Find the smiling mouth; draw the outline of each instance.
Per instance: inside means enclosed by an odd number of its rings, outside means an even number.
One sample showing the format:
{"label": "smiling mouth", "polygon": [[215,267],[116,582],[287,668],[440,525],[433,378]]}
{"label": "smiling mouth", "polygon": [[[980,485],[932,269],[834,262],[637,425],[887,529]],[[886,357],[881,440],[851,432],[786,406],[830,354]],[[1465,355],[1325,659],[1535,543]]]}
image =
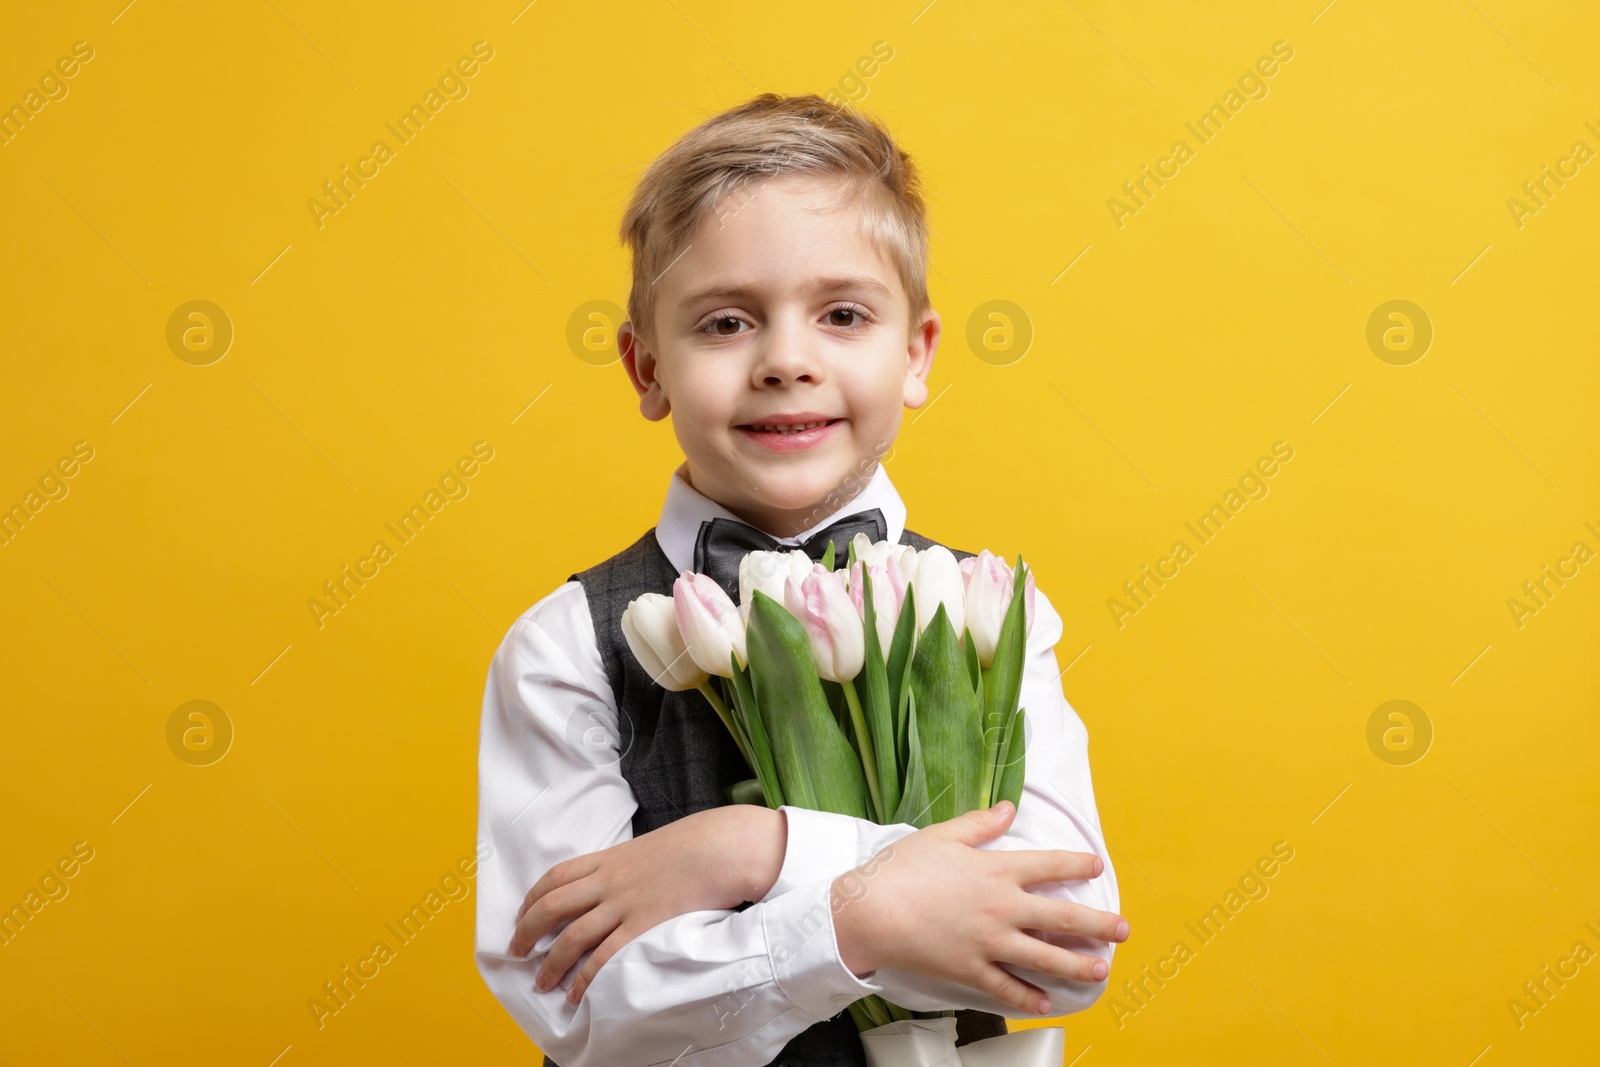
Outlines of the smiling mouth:
{"label": "smiling mouth", "polygon": [[797,424],[742,424],[738,428],[761,433],[793,434],[831,425],[842,420],[836,418]]}

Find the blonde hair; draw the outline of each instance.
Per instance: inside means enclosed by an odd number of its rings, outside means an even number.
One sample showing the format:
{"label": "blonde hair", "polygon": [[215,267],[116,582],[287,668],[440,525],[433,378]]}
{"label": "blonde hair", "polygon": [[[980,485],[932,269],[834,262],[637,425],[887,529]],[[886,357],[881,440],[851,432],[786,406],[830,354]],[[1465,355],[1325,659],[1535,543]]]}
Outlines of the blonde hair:
{"label": "blonde hair", "polygon": [[849,196],[862,204],[867,237],[895,264],[909,302],[912,325],[930,306],[926,281],[928,254],[926,210],[916,167],[880,121],[847,106],[837,106],[814,94],[784,97],[769,91],[709,118],[680,137],[651,164],[636,186],[621,222],[621,238],[632,253],[632,278],[627,310],[635,331],[653,347],[656,283],[682,252],[692,233],[724,197],[744,185],[793,173],[836,175],[849,183]]}

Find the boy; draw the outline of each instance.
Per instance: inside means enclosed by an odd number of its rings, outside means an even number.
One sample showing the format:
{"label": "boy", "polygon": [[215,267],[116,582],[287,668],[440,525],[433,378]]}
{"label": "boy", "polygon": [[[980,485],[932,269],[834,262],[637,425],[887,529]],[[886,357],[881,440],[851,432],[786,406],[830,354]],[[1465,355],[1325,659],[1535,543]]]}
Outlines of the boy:
{"label": "boy", "polygon": [[878,461],[895,439],[903,409],[923,406],[941,322],[927,301],[925,212],[912,163],[877,122],[814,97],[763,95],[703,123],[668,149],[639,181],[622,226],[634,258],[628,322],[618,330],[622,359],[648,419],[671,418],[686,461],[672,474],[659,522],[627,549],[570,579],[519,618],[490,663],[481,727],[479,837],[494,853],[479,869],[476,958],[486,985],[546,1053],[545,1067],[832,1065],[866,1063],[848,1004],[872,992],[914,1011],[956,1010],[960,1043],[1006,1033],[1004,1018],[1087,1008],[1105,987],[1113,947],[1129,934],[1093,798],[1084,725],[1063,698],[1054,651],[1063,624],[1038,590],[1022,694],[1030,731],[1021,812],[1002,804],[917,830],[828,813],[727,804],[722,788],[750,775],[730,734],[698,691],[666,692],[630,654],[618,624],[627,602],[648,591],[666,593],[683,570],[712,574],[737,601],[737,561],[748,549],[798,546],[817,559],[831,540],[841,560],[855,531],[924,549],[936,543],[905,528],[906,509]]}

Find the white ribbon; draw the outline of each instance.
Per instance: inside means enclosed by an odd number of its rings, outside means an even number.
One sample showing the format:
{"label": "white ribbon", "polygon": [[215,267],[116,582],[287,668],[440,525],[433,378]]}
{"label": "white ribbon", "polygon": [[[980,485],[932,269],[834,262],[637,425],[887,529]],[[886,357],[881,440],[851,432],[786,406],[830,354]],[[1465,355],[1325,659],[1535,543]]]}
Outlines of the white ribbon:
{"label": "white ribbon", "polygon": [[868,1067],[964,1067],[956,1046],[956,1021],[953,1017],[943,1017],[898,1021],[860,1032]]}
{"label": "white ribbon", "polygon": [[956,1049],[963,1067],[1059,1067],[1064,1062],[1065,1032],[1064,1027],[1046,1027],[1019,1031],[970,1043]]}
{"label": "white ribbon", "polygon": [[1065,1030],[1061,1027],[1047,1027],[1020,1031],[956,1046],[957,1024],[953,1016],[895,1022],[864,1031],[860,1035],[869,1067],[1061,1067],[1065,1049]]}

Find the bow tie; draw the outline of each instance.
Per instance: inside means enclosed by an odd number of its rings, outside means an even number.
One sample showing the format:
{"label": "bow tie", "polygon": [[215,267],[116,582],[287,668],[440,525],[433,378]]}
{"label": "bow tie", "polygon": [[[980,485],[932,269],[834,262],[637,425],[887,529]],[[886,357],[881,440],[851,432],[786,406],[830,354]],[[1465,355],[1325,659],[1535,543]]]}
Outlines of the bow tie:
{"label": "bow tie", "polygon": [[748,551],[783,551],[799,548],[814,560],[820,561],[830,543],[835,545],[835,567],[839,566],[847,559],[848,545],[857,532],[865,533],[871,542],[883,541],[887,536],[886,523],[880,509],[874,508],[848,515],[820,530],[795,546],[785,546],[766,533],[742,522],[722,517],[701,521],[694,552],[694,571],[711,576],[737,605],[739,598],[739,564]]}

